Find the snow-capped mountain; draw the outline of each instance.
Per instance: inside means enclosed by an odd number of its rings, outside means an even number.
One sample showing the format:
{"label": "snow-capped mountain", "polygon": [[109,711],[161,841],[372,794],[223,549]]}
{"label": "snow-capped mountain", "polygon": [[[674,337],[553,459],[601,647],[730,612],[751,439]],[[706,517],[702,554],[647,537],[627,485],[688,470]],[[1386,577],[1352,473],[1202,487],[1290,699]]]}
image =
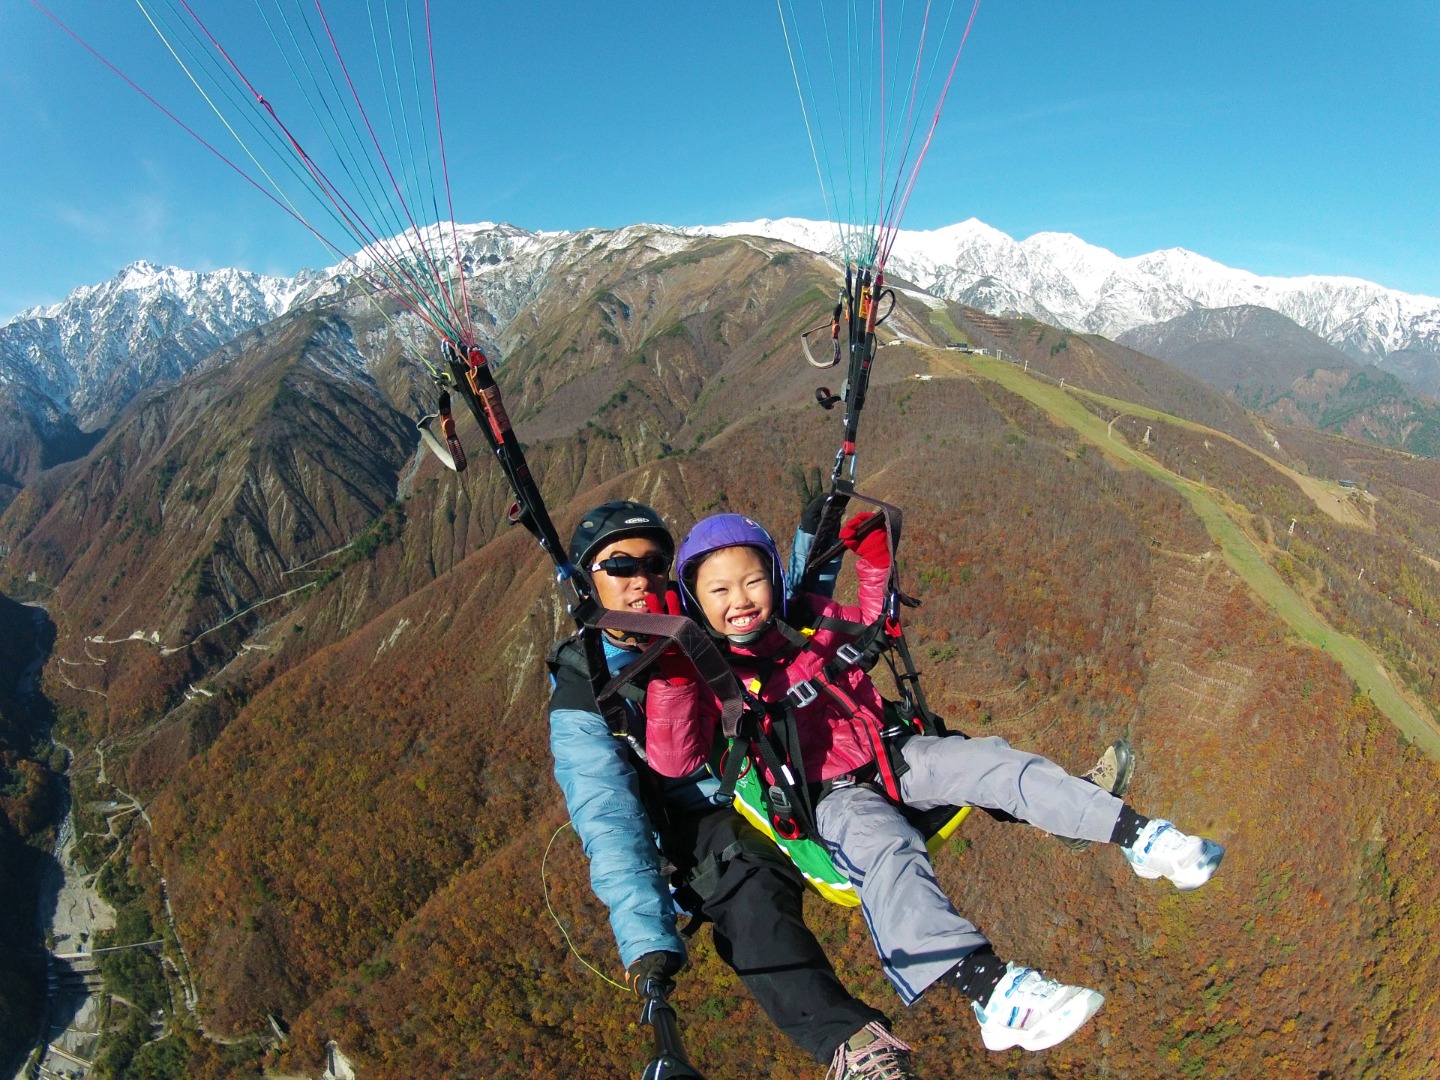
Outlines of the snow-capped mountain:
{"label": "snow-capped mountain", "polygon": [[[1358,279],[1331,277],[1273,278],[1236,270],[1178,248],[1125,259],[1067,233],[1040,233],[1021,241],[973,219],[938,230],[899,232],[890,259],[891,271],[939,295],[997,314],[1030,316],[1071,329],[1110,337],[1200,309],[1258,305],[1282,313],[1359,361],[1384,365],[1422,389],[1440,385],[1440,299],[1406,294]],[[52,402],[87,431],[102,427],[139,392],[159,381],[177,378],[229,340],[292,309],[332,300],[379,252],[368,248],[341,265],[288,278],[231,270],[201,273],[137,262],[106,283],[78,289],[56,305],[24,311],[0,327],[0,386],[19,386]],[[499,332],[536,296],[566,252],[595,243],[622,247],[643,235],[651,242],[683,246],[690,236],[760,234],[833,255],[838,233],[829,223],[790,218],[687,228],[639,225],[617,231],[531,232],[506,224],[436,225],[384,242],[391,251],[426,249],[449,271],[460,264],[472,302],[488,312],[487,331]]]}
{"label": "snow-capped mountain", "polygon": [[[59,303],[22,312],[0,327],[0,385],[25,389],[24,401],[46,399],[85,429],[103,428],[137,393],[156,383],[180,377],[220,346],[298,306],[318,305],[336,297],[356,275],[356,265],[372,265],[377,253],[367,249],[345,263],[319,271],[303,271],[294,277],[269,276],[233,269],[201,273],[139,261],[125,268],[109,282],[77,289]],[[458,227],[452,238],[448,225],[423,230],[421,239],[450,266],[456,261],[448,254],[458,247],[472,293],[496,318],[511,318],[538,287],[548,261],[544,254],[579,234],[531,233],[505,225],[484,223]],[[415,238],[401,236],[385,243],[400,252]]]}
{"label": "snow-capped mountain", "polygon": [[[888,263],[892,271],[942,296],[1002,315],[1027,315],[1074,330],[1113,338],[1126,331],[1201,309],[1257,305],[1282,313],[1359,361],[1378,363],[1394,352],[1429,354],[1440,367],[1440,299],[1403,293],[1355,278],[1312,276],[1290,278],[1266,277],[1231,268],[1179,247],[1126,259],[1065,233],[1038,233],[1021,242],[975,219],[934,231],[899,231]],[[778,219],[696,228],[693,233],[720,235],[751,233],[781,238],[809,249],[834,254],[837,247],[836,230],[826,223],[797,219]]]}
{"label": "snow-capped mountain", "polygon": [[160,380],[177,378],[212,350],[247,330],[271,320],[286,310],[297,293],[311,285],[313,274],[281,279],[232,269],[201,273],[136,261],[107,283],[79,288],[58,304],[23,312],[0,328],[0,384],[18,384],[46,397],[76,417],[82,428],[101,427],[140,390]]}

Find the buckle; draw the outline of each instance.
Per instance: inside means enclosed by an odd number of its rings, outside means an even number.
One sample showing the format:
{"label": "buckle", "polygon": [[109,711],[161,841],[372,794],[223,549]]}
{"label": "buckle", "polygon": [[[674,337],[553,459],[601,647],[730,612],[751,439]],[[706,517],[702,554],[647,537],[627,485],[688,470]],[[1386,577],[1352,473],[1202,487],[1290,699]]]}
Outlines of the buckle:
{"label": "buckle", "polygon": [[818,691],[811,680],[805,680],[791,687],[787,692],[787,696],[793,699],[795,709],[804,708],[816,700],[819,695]]}
{"label": "buckle", "polygon": [[851,642],[846,642],[837,649],[835,656],[847,666],[854,666],[860,664],[864,654]]}

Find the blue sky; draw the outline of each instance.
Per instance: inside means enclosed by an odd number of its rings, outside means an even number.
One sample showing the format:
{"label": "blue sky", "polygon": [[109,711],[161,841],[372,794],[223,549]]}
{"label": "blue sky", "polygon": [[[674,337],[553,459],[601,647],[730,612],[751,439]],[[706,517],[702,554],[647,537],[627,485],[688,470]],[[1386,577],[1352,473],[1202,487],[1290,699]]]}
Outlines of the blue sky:
{"label": "blue sky", "polygon": [[[1407,291],[1440,297],[1440,3],[1399,0],[1370,5],[1318,2],[984,0],[903,226],[930,229],[974,217],[1019,238],[1047,230],[1070,232],[1126,257],[1176,245],[1260,274],[1349,274]],[[825,214],[774,3],[431,0],[448,156],[457,219],[507,221],[530,230],[647,223],[692,224]],[[229,265],[280,274],[335,262],[315,240],[69,39],[27,0],[0,0],[0,318],[106,279],[137,258],[202,270]],[[48,6],[164,103],[217,139],[222,135],[132,2],[51,0]],[[201,14],[216,13],[217,37],[256,61],[246,69],[277,102],[287,86],[252,3],[191,0]],[[363,0],[323,0],[342,35],[361,27]],[[807,20],[817,0],[784,0]]]}

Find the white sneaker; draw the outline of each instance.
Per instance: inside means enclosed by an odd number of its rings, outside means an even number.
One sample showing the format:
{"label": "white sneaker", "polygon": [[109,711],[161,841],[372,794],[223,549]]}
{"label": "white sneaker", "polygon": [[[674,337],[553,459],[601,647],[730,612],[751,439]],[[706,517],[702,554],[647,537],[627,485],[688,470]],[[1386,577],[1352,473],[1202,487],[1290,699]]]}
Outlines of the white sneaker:
{"label": "white sneaker", "polygon": [[1222,846],[1208,839],[1183,834],[1171,823],[1162,819],[1152,819],[1141,832],[1134,846],[1120,848],[1139,877],[1148,879],[1167,878],[1181,891],[1197,889],[1208,881],[1218,867],[1225,853]]}
{"label": "white sneaker", "polygon": [[1028,1051],[1038,1051],[1057,1045],[1075,1032],[1098,1011],[1104,1001],[1103,995],[1092,989],[1062,984],[1047,978],[1034,969],[1010,963],[985,1007],[972,1003],[986,1048],[993,1051],[1004,1050],[1017,1046]]}

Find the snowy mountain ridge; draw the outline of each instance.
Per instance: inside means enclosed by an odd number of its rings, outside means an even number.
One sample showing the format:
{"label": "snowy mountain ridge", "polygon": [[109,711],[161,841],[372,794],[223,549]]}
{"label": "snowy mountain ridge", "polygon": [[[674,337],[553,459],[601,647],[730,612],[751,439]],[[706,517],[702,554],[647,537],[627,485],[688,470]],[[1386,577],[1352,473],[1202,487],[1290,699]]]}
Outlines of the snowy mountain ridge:
{"label": "snowy mountain ridge", "polygon": [[101,426],[138,391],[161,380],[179,377],[205,355],[249,329],[278,317],[317,277],[308,271],[289,279],[233,269],[197,272],[139,261],[122,269],[110,282],[78,288],[59,303],[22,312],[0,328],[0,385],[21,384],[74,414],[85,428]]}
{"label": "snowy mountain ridge", "polygon": [[[1268,277],[1229,267],[1179,247],[1126,258],[1067,233],[1041,232],[1019,241],[973,218],[938,230],[898,232],[889,264],[892,271],[937,294],[1000,315],[1030,316],[1074,330],[1113,338],[1130,329],[1167,320],[1196,309],[1256,305],[1280,312],[1359,360],[1376,363],[1394,351],[1415,350],[1440,355],[1440,298],[1409,294],[1357,278],[1334,276]],[[789,218],[695,228],[689,232],[708,235],[760,234],[832,255],[838,246],[834,227],[827,223]]]}
{"label": "snowy mountain ridge", "polygon": [[[448,274],[461,265],[471,302],[489,313],[484,331],[499,333],[536,296],[566,252],[595,244],[619,248],[638,241],[677,250],[700,236],[761,235],[834,256],[837,228],[826,222],[787,218],[684,228],[641,224],[614,231],[532,232],[504,223],[434,224],[375,244],[335,267],[281,278],[235,269],[197,272],[140,261],[125,268],[109,282],[79,288],[57,304],[29,309],[0,326],[0,387],[12,385],[43,396],[89,431],[104,426],[135,394],[160,381],[178,378],[216,348],[294,308],[325,302],[338,294],[382,246],[392,251],[427,251]],[[1021,242],[973,218],[941,229],[898,233],[889,265],[893,272],[938,295],[1000,315],[1029,316],[1070,329],[1110,337],[1202,308],[1260,305],[1282,313],[1359,361],[1423,371],[1440,370],[1440,299],[1406,294],[1355,278],[1312,276],[1292,278],[1262,277],[1175,247],[1127,259],[1067,233],[1038,233]]]}

